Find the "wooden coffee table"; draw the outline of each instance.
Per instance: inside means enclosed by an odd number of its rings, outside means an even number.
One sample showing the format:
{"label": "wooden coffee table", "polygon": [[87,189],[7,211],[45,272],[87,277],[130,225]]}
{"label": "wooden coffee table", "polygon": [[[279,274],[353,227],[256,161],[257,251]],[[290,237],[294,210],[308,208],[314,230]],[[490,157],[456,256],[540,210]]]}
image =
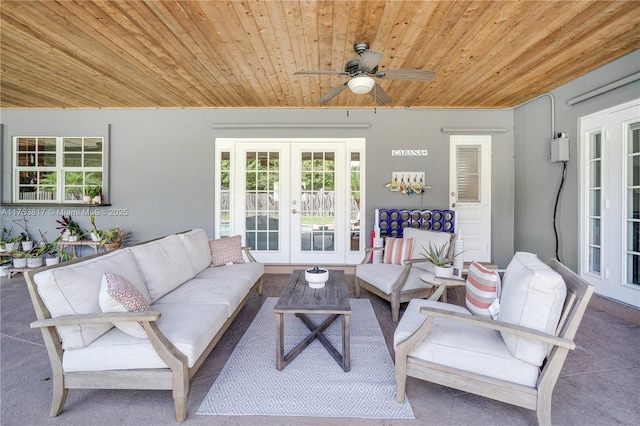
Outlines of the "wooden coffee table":
{"label": "wooden coffee table", "polygon": [[[309,287],[305,279],[304,270],[294,270],[285,289],[274,307],[274,311],[276,315],[276,368],[281,370],[301,353],[313,340],[318,339],[345,372],[350,371],[350,317],[351,311],[346,284],[343,271],[329,271],[329,277],[325,287],[320,289],[313,289]],[[311,332],[308,336],[294,347],[288,354],[284,354],[284,314],[295,314],[307,327]],[[336,350],[323,333],[329,325],[335,321],[338,317],[342,317],[343,326],[342,355]],[[316,325],[306,314],[329,314],[328,318]]]}

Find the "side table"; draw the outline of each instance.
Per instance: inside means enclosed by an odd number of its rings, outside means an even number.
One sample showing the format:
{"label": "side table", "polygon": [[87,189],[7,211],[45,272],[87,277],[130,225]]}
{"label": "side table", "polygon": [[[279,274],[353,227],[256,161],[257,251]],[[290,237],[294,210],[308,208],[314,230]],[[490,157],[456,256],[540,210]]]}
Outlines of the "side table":
{"label": "side table", "polygon": [[97,255],[100,244],[100,241],[86,240],[79,240],[77,241],[60,241],[58,244],[60,251],[64,251],[64,248],[71,247],[71,258],[77,258],[76,253],[76,246],[88,246],[93,248]]}
{"label": "side table", "polygon": [[[422,281],[436,287],[435,292],[428,298],[431,300],[438,300],[441,298],[443,302],[447,302],[447,288],[454,288],[464,286],[466,282],[466,279],[460,276],[444,277],[436,276],[434,273],[426,272],[419,277]],[[455,293],[458,303],[461,303],[457,291]]]}

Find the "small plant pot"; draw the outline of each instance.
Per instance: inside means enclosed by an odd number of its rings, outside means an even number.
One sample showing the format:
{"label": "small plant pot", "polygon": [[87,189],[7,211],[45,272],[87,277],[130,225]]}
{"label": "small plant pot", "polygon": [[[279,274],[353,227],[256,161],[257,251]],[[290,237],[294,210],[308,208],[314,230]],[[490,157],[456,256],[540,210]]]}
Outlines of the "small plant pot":
{"label": "small plant pot", "polygon": [[453,276],[454,268],[451,266],[435,266],[434,268],[434,272],[437,278],[438,277],[449,278]]}
{"label": "small plant pot", "polygon": [[16,268],[26,268],[27,266],[27,259],[25,258],[13,258],[13,267]]}
{"label": "small plant pot", "polygon": [[120,248],[121,244],[122,243],[119,242],[115,243],[108,243],[104,244],[105,250],[108,251],[112,251],[117,249]]}
{"label": "small plant pot", "polygon": [[90,204],[92,202],[92,198],[90,196],[86,195],[84,196],[83,197],[83,203],[88,204]]}
{"label": "small plant pot", "polygon": [[307,269],[305,272],[305,278],[310,288],[317,289],[325,287],[326,283],[328,279],[328,270],[324,269],[317,269],[317,271],[314,269]]}
{"label": "small plant pot", "polygon": [[94,204],[98,205],[102,204],[102,195],[100,195],[92,198],[91,202]]}
{"label": "small plant pot", "polygon": [[5,245],[7,251],[14,251],[19,249],[20,247],[20,243],[18,242],[10,242],[12,243],[6,242]]}
{"label": "small plant pot", "polygon": [[47,266],[57,264],[60,262],[60,257],[56,256],[57,257],[51,257],[45,258],[45,265]]}
{"label": "small plant pot", "polygon": [[33,241],[23,241],[21,243],[23,251],[29,251],[33,249]]}
{"label": "small plant pot", "polygon": [[68,237],[68,241],[71,242],[77,242],[79,240],[79,236],[77,235],[72,235]]}
{"label": "small plant pot", "polygon": [[41,257],[28,257],[30,258],[26,258],[28,268],[35,268],[39,267],[43,265],[43,258]]}
{"label": "small plant pot", "polygon": [[97,242],[102,240],[101,236],[93,232],[90,235],[92,241]]}

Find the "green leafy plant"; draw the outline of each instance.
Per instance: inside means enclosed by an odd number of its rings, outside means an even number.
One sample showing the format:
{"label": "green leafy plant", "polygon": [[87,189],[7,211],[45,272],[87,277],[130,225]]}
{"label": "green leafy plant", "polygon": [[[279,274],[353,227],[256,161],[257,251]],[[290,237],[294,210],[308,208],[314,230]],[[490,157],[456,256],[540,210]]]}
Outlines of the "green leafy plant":
{"label": "green leafy plant", "polygon": [[100,244],[101,247],[107,244],[123,243],[131,236],[131,231],[125,232],[121,226],[117,226],[109,229],[104,230],[103,238]]}
{"label": "green leafy plant", "polygon": [[97,238],[102,239],[104,232],[103,230],[97,228],[95,221],[95,214],[92,214],[90,217],[90,221],[92,225],[93,229],[91,233],[91,234],[96,236]]}
{"label": "green leafy plant", "polygon": [[72,219],[71,215],[68,216],[62,215],[61,219],[55,221],[60,225],[55,228],[61,230],[61,235],[68,231],[70,235],[80,235],[82,232],[80,225]]}
{"label": "green leafy plant", "polygon": [[100,186],[90,186],[88,189],[88,195],[93,198],[94,197],[98,197],[96,196],[102,195],[102,187]]}
{"label": "green leafy plant", "polygon": [[445,243],[440,246],[435,246],[429,243],[428,251],[423,245],[422,248],[426,251],[421,254],[425,259],[431,263],[436,266],[445,266],[451,264],[454,258],[461,253],[459,253],[454,256],[448,256],[449,243]]}

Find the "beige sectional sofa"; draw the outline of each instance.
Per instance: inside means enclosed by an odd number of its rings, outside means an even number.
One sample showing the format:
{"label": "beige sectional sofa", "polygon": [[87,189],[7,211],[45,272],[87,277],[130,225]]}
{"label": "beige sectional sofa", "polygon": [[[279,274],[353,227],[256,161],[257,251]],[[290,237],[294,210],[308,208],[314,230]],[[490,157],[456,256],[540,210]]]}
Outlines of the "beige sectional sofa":
{"label": "beige sectional sofa", "polygon": [[55,417],[62,411],[68,390],[74,388],[145,389],[172,389],[177,421],[185,421],[190,380],[242,308],[254,289],[262,294],[264,266],[252,257],[249,248],[240,248],[240,237],[211,241],[203,229],[172,235],[123,249],[91,256],[26,273],[27,282],[38,320],[31,325],[42,329],[53,371],[53,400],[50,415]]}

